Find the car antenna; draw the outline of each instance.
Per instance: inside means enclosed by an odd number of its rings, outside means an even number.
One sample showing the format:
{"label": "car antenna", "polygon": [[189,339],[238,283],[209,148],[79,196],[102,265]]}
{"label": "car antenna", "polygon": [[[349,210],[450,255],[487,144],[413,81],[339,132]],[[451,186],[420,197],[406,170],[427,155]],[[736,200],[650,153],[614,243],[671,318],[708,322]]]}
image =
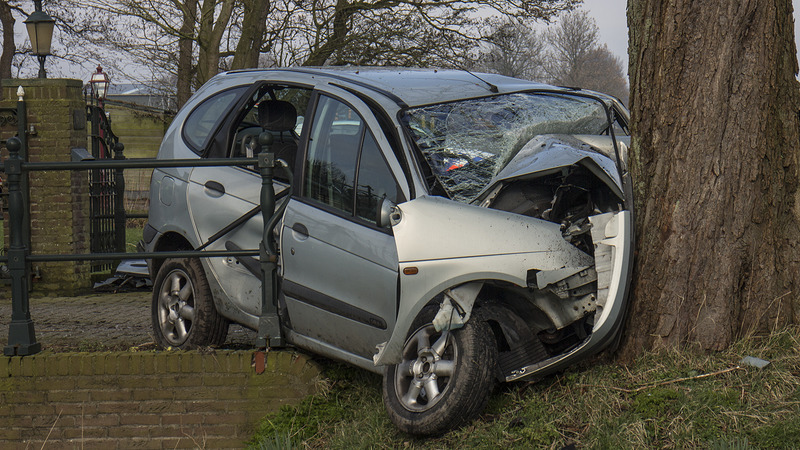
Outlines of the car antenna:
{"label": "car antenna", "polygon": [[477,75],[466,69],[461,68],[463,71],[476,78],[488,86],[490,92],[494,93],[498,93],[500,91],[499,90],[497,86],[485,80]]}

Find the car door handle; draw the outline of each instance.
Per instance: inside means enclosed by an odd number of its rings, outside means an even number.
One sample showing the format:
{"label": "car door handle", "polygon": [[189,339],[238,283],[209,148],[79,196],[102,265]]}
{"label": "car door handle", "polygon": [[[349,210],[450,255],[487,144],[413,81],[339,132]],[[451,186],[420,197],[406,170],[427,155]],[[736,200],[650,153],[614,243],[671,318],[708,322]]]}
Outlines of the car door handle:
{"label": "car door handle", "polygon": [[225,187],[220,183],[212,180],[208,180],[204,185],[205,188],[214,192],[210,195],[221,196],[225,194]]}
{"label": "car door handle", "polygon": [[300,223],[295,223],[292,227],[293,234],[296,239],[300,240],[304,240],[308,238],[309,234],[308,230],[306,226]]}

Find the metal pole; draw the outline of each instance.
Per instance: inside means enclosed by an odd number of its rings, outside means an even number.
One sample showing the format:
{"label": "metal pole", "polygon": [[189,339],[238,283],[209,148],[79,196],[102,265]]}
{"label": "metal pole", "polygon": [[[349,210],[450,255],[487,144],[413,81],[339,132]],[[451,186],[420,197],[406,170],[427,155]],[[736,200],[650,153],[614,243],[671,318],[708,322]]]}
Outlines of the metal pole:
{"label": "metal pole", "polygon": [[47,74],[45,68],[45,64],[46,56],[42,55],[38,55],[37,58],[40,66],[38,74],[38,78],[42,79],[46,79],[47,78]]}
{"label": "metal pole", "polygon": [[[124,203],[124,194],[125,190],[124,171],[123,167],[115,169],[115,206],[114,211],[115,233],[115,247],[117,252],[124,253],[126,250],[126,215]],[[117,142],[114,147],[114,160],[124,160],[125,158],[123,154],[124,144]]]}
{"label": "metal pole", "polygon": [[[102,213],[102,204],[101,191],[102,175],[103,171],[100,169],[92,169],[89,173],[89,214],[90,252],[94,253],[103,251],[102,238],[102,228],[99,224],[96,216]],[[99,128],[99,119],[94,86],[90,83],[89,98],[89,115],[91,130],[91,155],[96,159],[100,159]],[[99,267],[95,261],[90,264],[90,271],[94,271]]]}
{"label": "metal pole", "polygon": [[22,167],[22,159],[20,155],[21,143],[17,137],[11,137],[6,143],[10,155],[5,164],[5,170],[8,177],[9,192],[10,246],[8,250],[9,260],[9,266],[12,283],[12,313],[9,331],[8,345],[4,349],[4,355],[9,356],[22,356],[38,353],[41,349],[41,345],[36,340],[34,326],[29,313],[28,279],[26,273],[26,258],[29,252],[28,243],[23,237],[23,214],[25,207],[21,189]]}
{"label": "metal pole", "polygon": [[[21,159],[26,162],[29,160],[28,153],[28,138],[26,104],[24,100],[25,92],[21,85],[17,90],[18,101],[17,102],[17,115],[18,129],[17,136],[20,142],[19,154]],[[27,173],[20,179],[23,202],[22,219],[22,237],[24,242],[30,242],[30,235],[29,188],[29,180]]]}
{"label": "metal pole", "polygon": [[269,222],[275,212],[275,196],[273,184],[273,174],[275,163],[274,153],[270,149],[274,136],[267,132],[262,132],[258,139],[262,149],[258,156],[258,163],[262,180],[260,196],[261,210],[264,226],[260,248],[260,262],[262,273],[262,302],[256,341],[256,347],[260,348],[269,347],[283,347],[283,341],[279,319],[277,312],[277,254],[275,250],[274,237]]}

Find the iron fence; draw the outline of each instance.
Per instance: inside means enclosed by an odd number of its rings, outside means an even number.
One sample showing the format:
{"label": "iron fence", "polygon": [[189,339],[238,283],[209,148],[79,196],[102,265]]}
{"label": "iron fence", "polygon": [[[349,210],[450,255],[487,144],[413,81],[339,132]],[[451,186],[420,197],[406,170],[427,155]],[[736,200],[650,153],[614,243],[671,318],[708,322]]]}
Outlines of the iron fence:
{"label": "iron fence", "polygon": [[[8,191],[9,243],[6,255],[0,255],[0,263],[7,263],[11,279],[12,301],[12,318],[9,328],[9,339],[3,353],[8,356],[21,356],[39,353],[42,345],[36,341],[33,321],[30,314],[27,269],[29,262],[58,261],[109,261],[136,258],[204,257],[235,256],[258,256],[260,260],[262,284],[262,300],[256,345],[260,347],[283,345],[277,310],[277,252],[273,231],[290,196],[286,196],[277,208],[272,182],[275,165],[274,154],[267,151],[269,146],[267,141],[257,158],[186,159],[174,160],[138,159],[93,160],[86,149],[73,149],[71,162],[26,162],[20,154],[24,149],[23,143],[17,137],[7,140],[9,156],[0,166],[0,170],[6,174],[5,187]],[[131,253],[121,252],[109,252],[82,254],[31,254],[30,235],[23,232],[27,208],[27,186],[23,186],[22,180],[27,178],[27,173],[38,171],[89,171],[112,170],[122,173],[125,169],[143,168],[148,169],[185,167],[254,166],[259,168],[262,181],[260,200],[260,208],[264,224],[263,234],[259,249],[210,251],[204,250]],[[114,218],[125,217],[124,205],[119,201]],[[223,234],[227,227],[216,234]]]}

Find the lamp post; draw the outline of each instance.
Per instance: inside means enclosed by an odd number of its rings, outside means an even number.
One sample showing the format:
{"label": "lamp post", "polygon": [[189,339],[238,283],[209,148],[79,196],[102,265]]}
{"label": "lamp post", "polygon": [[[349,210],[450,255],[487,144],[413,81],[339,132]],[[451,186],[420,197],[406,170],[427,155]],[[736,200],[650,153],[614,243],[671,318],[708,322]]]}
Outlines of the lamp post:
{"label": "lamp post", "polygon": [[104,158],[109,156],[100,148],[100,141],[104,140],[105,136],[100,127],[100,114],[103,113],[103,102],[107,94],[110,83],[110,79],[107,74],[103,72],[102,68],[99,64],[89,80],[91,101],[91,117],[90,115],[92,130],[92,153],[95,158]]}
{"label": "lamp post", "polygon": [[46,78],[46,72],[44,66],[46,56],[50,54],[51,44],[55,21],[52,17],[42,11],[41,4],[41,0],[35,1],[35,10],[24,22],[26,25],[32,48],[32,53],[37,56],[40,66],[38,78]]}
{"label": "lamp post", "polygon": [[110,79],[107,74],[102,71],[102,67],[98,65],[95,73],[93,73],[90,79],[90,83],[93,97],[97,99],[102,107],[102,102],[105,98],[110,84]]}

